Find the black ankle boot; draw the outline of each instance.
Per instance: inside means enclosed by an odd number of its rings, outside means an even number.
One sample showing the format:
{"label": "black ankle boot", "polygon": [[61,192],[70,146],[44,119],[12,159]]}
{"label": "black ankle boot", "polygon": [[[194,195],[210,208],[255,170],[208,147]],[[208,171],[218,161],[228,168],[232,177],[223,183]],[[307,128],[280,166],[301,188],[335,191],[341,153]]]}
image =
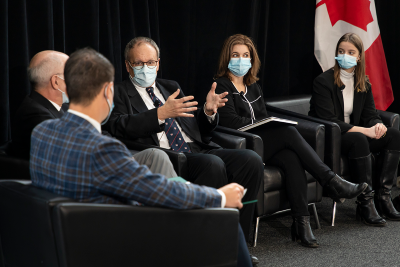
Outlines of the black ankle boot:
{"label": "black ankle boot", "polygon": [[293,217],[293,223],[291,229],[292,241],[295,241],[300,242],[301,245],[306,247],[315,248],[319,247],[319,245],[312,232],[310,225],[310,216],[299,216],[297,217]]}
{"label": "black ankle boot", "polygon": [[366,182],[368,185],[364,192],[357,197],[357,201],[356,218],[361,221],[366,225],[373,226],[382,227],[386,225],[386,221],[380,217],[376,209],[373,198],[374,192],[372,188],[372,162],[371,153],[367,156],[353,159],[349,159],[350,171],[352,179],[356,180],[359,182]]}
{"label": "black ankle boot", "polygon": [[375,207],[373,196],[373,192],[372,190],[368,192],[363,192],[357,199],[356,219],[363,222],[365,224],[369,226],[383,227],[386,226],[386,221],[381,217],[379,215]]}
{"label": "black ankle boot", "polygon": [[394,207],[395,207],[396,210],[400,210],[400,196],[399,196],[395,198],[394,198],[392,202]]}
{"label": "black ankle boot", "polygon": [[327,192],[329,197],[330,197],[336,202],[338,202],[343,203],[345,199],[350,199],[356,197],[362,193],[367,187],[368,183],[354,184],[345,180],[339,176],[335,175],[324,188]]}
{"label": "black ankle boot", "polygon": [[379,189],[375,197],[375,201],[377,209],[380,215],[384,218],[389,220],[400,221],[400,214],[393,205],[391,197],[391,190],[393,186],[394,179],[397,177],[396,172],[400,157],[400,151],[384,150],[383,164],[379,182]]}

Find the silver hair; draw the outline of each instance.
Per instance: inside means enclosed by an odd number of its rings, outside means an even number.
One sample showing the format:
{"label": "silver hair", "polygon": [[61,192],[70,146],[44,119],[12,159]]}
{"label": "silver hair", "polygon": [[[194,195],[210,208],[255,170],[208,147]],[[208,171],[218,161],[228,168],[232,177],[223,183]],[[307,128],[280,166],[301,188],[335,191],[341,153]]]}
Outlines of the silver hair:
{"label": "silver hair", "polygon": [[51,76],[55,74],[63,74],[56,71],[60,69],[58,66],[62,66],[64,64],[63,62],[58,55],[53,54],[49,54],[47,58],[44,59],[36,65],[31,67],[27,67],[28,77],[31,83],[34,87],[38,87],[42,86],[46,84],[50,81]]}
{"label": "silver hair", "polygon": [[160,52],[159,48],[155,42],[155,41],[148,37],[136,37],[130,41],[126,46],[124,53],[125,59],[126,60],[128,61],[129,53],[132,48],[141,43],[147,43],[154,47],[157,53],[159,59],[160,57]]}

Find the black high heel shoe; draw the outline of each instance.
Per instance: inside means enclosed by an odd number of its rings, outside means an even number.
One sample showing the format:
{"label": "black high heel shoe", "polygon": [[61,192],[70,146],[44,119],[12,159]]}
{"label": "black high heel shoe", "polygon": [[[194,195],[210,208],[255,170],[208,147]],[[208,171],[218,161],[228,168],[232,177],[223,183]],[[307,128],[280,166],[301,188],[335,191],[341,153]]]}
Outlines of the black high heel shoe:
{"label": "black high heel shoe", "polygon": [[320,247],[315,237],[312,232],[310,225],[310,216],[300,216],[298,217],[293,217],[293,223],[291,229],[292,241],[298,242],[303,246],[311,248],[316,248]]}
{"label": "black high heel shoe", "polygon": [[368,186],[368,184],[366,183],[355,184],[347,181],[337,175],[334,176],[325,187],[325,189],[328,193],[329,197],[330,197],[336,202],[343,203],[345,199],[350,199],[356,197],[362,193]]}

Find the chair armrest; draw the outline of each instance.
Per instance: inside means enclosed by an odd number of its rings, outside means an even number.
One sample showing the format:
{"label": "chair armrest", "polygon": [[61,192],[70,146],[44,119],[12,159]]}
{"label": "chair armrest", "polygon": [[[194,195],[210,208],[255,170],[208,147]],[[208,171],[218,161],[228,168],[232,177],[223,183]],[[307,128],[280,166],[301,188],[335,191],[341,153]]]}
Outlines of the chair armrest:
{"label": "chair armrest", "polygon": [[340,173],[340,166],[341,144],[341,130],[338,124],[325,120],[293,112],[267,105],[266,104],[267,111],[290,116],[297,118],[306,120],[317,123],[323,124],[325,127],[325,145],[324,162],[336,173]]}
{"label": "chair armrest", "polygon": [[246,132],[244,132],[229,128],[220,126],[217,126],[215,130],[213,131],[228,134],[236,136],[245,138],[246,140],[246,148],[255,151],[264,161],[263,148],[263,142],[260,136]]}
{"label": "chair armrest", "polygon": [[53,212],[53,220],[57,246],[61,266],[65,267],[94,266],[144,266],[236,266],[238,242],[238,211],[233,209],[216,209],[177,210],[149,207],[137,207],[125,205],[118,205],[73,203],[56,205]]}
{"label": "chair armrest", "polygon": [[325,127],[323,124],[310,121],[300,118],[291,116],[284,114],[269,111],[269,115],[286,119],[291,120],[297,121],[298,123],[297,125],[293,125],[310,146],[313,148],[322,161],[324,160],[325,146]]}
{"label": "chair armrest", "polygon": [[378,110],[377,111],[378,113],[382,120],[382,121],[386,126],[391,127],[398,129],[399,129],[399,114],[386,111]]}
{"label": "chair armrest", "polygon": [[211,132],[212,140],[212,141],[216,143],[222,147],[228,149],[246,149],[246,139],[243,137],[241,137],[216,131]]}
{"label": "chair armrest", "polygon": [[154,148],[162,150],[169,156],[170,160],[173,165],[176,172],[178,176],[188,179],[188,174],[187,159],[184,153],[180,152],[176,152],[172,150],[168,149],[165,149],[158,146],[150,145],[138,142],[120,138],[117,138],[126,145],[128,149],[133,150],[140,151],[151,148]]}

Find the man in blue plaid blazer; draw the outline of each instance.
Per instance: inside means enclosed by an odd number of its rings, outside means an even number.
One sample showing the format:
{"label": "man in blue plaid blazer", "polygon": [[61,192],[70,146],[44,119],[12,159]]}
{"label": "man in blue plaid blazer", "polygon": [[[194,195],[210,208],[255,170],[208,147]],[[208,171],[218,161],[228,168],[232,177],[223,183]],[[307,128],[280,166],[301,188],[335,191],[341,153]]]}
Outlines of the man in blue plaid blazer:
{"label": "man in blue plaid blazer", "polygon": [[[85,48],[77,51],[71,55],[65,66],[64,75],[70,102],[70,110],[60,119],[48,120],[40,124],[33,130],[31,140],[30,168],[32,184],[58,194],[85,202],[110,203],[118,203],[133,200],[148,206],[158,206],[179,209],[187,209],[213,207],[242,207],[241,199],[245,190],[242,186],[232,183],[219,189],[191,184],[186,184],[169,180],[159,174],[151,173],[146,165],[139,165],[132,157],[128,149],[118,140],[102,135],[100,123],[105,123],[108,119],[113,107],[113,91],[114,67],[103,55],[89,48]],[[239,235],[238,266],[251,266],[251,261],[242,230],[239,226]]]}

